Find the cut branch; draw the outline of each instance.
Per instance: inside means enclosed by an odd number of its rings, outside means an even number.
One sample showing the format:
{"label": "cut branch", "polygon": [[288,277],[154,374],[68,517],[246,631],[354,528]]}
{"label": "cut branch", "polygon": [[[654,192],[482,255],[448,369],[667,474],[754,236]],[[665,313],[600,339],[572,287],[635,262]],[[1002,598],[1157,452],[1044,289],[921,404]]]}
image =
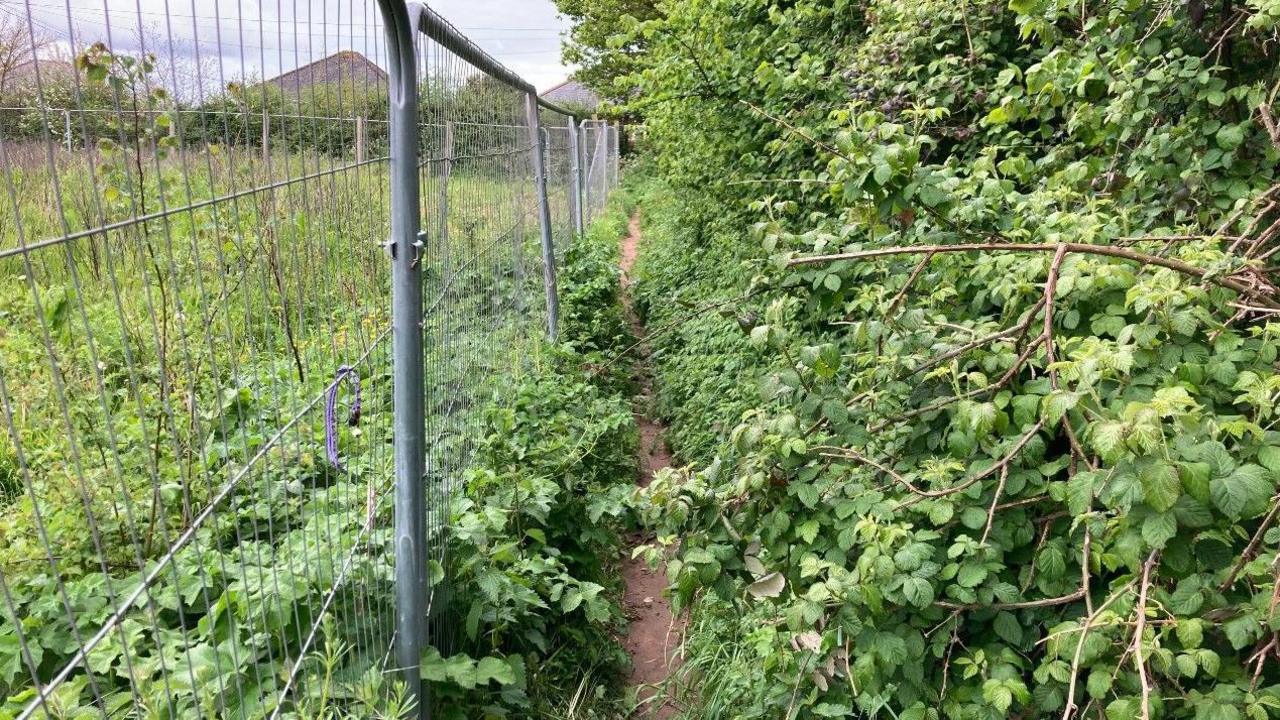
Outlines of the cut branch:
{"label": "cut branch", "polygon": [[814,447],[824,457],[849,459],[872,467],[884,473],[916,495],[927,498],[945,497],[962,491],[990,476],[997,471],[1004,472],[1012,461],[1043,426],[1043,421],[1039,421],[1019,439],[1009,451],[995,463],[983,471],[957,485],[940,490],[925,490],[918,487],[890,468],[851,449],[826,446]]}
{"label": "cut branch", "polygon": [[1028,344],[1027,348],[1017,357],[1008,371],[994,384],[972,390],[957,396],[951,396],[922,407],[885,420],[870,428],[870,432],[877,433],[892,425],[942,408],[959,401],[966,400],[999,390],[1011,381],[1045,338],[1041,335]]}
{"label": "cut branch", "polygon": [[1280,309],[1280,303],[1271,297],[1272,292],[1262,292],[1257,288],[1232,277],[1212,275],[1207,270],[1182,261],[1139,252],[1123,247],[1068,242],[1062,243],[1032,243],[985,242],[981,243],[913,246],[898,246],[846,253],[796,257],[787,262],[789,267],[849,261],[854,262],[876,258],[911,254],[969,252],[1058,252],[1060,247],[1066,252],[1097,255],[1122,259],[1141,264],[1161,267],[1233,290],[1268,307]]}
{"label": "cut branch", "polygon": [[976,603],[966,604],[954,603],[947,601],[937,601],[933,604],[941,608],[966,610],[973,609],[1026,609],[1050,607],[1068,604],[1081,600],[1085,594],[1083,588],[1072,593],[1062,596],[1029,601],[1005,602],[999,602],[986,604]]}
{"label": "cut branch", "polygon": [[1149,555],[1143,566],[1136,611],[1136,625],[1134,633],[1133,650],[1135,666],[1140,681],[1142,705],[1140,715],[1141,720],[1150,720],[1150,698],[1151,688],[1145,665],[1143,649],[1143,636],[1145,631],[1147,595],[1150,584],[1150,575],[1153,567],[1158,557],[1158,550],[1153,550]]}
{"label": "cut branch", "polygon": [[[1077,681],[1084,644],[1088,634],[1099,616],[1126,591],[1132,587],[1133,581],[1131,580],[1111,594],[1097,609],[1089,613],[1080,629],[1080,635],[1077,641],[1071,668],[1068,694],[1062,720],[1070,720],[1078,708],[1075,701]],[[1087,588],[1083,588],[1085,593],[1087,597]]]}
{"label": "cut branch", "polygon": [[1236,561],[1225,580],[1219,586],[1219,592],[1224,592],[1232,586],[1245,565],[1254,557],[1258,548],[1262,541],[1265,534],[1280,511],[1280,498],[1273,498],[1270,510],[1258,527],[1247,546]]}

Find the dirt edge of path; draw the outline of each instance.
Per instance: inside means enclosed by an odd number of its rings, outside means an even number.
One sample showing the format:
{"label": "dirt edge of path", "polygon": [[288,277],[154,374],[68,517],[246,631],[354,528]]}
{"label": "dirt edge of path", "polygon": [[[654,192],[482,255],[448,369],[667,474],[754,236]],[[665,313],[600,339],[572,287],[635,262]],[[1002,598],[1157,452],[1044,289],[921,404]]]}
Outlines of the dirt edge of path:
{"label": "dirt edge of path", "polygon": [[[664,692],[667,678],[679,662],[676,651],[683,633],[683,623],[673,615],[669,600],[664,594],[669,582],[663,567],[651,571],[643,558],[631,558],[631,549],[645,543],[646,538],[636,537],[629,540],[622,564],[622,576],[625,584],[623,608],[629,622],[623,645],[632,661],[632,671],[627,680],[629,687],[635,688],[638,707],[633,716],[637,720],[666,720],[677,715],[677,708],[669,697],[657,697]],[[651,417],[653,386],[648,364],[648,349],[642,341],[637,369],[639,392],[633,403],[635,419],[640,435],[638,485],[646,487],[655,473],[672,465],[672,458],[664,439],[665,427]],[[621,298],[628,321],[637,340],[644,341],[645,329],[634,309],[630,292],[633,270],[641,237],[638,212],[630,218],[628,233],[620,242]]]}

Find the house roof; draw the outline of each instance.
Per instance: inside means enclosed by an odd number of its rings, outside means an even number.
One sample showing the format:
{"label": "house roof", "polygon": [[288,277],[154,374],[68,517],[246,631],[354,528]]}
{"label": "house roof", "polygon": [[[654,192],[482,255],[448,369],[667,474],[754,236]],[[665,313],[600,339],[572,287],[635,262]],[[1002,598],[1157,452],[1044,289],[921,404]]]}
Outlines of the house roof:
{"label": "house roof", "polygon": [[592,110],[600,105],[600,98],[596,93],[575,80],[569,79],[541,93],[541,97],[554,103],[561,104],[582,106]]}
{"label": "house roof", "polygon": [[266,82],[284,91],[293,91],[319,85],[329,85],[343,83],[367,84],[373,86],[385,85],[388,81],[386,72],[357,51],[343,50],[270,79]]}

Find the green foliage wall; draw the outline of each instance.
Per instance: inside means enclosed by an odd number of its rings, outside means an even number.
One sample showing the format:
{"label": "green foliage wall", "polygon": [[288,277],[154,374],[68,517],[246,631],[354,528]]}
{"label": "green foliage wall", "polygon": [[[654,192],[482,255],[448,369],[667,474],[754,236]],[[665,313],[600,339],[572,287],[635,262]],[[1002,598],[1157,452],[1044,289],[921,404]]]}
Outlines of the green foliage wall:
{"label": "green foliage wall", "polygon": [[[690,670],[702,680],[689,717],[1266,717],[1278,714],[1275,492],[1280,479],[1275,254],[1277,140],[1270,106],[1277,94],[1276,14],[1266,3],[1214,5],[1133,0],[956,2],[707,0],[663,5],[664,19],[629,25],[649,48],[632,82],[664,194],[642,290],[651,318],[678,328],[655,339],[658,372],[680,447],[695,467],[660,479],[638,501],[659,536],[683,539],[670,569],[678,598],[693,610]],[[961,243],[984,246],[982,253],[924,249]],[[704,392],[690,376],[726,387]],[[796,265],[797,257],[847,255]]]}

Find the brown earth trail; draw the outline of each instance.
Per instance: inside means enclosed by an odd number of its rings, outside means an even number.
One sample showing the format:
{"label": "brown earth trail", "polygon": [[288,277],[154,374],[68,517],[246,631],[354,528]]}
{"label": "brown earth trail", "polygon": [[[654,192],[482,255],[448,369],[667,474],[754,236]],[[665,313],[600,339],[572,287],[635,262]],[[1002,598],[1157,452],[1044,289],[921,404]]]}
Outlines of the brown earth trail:
{"label": "brown earth trail", "polygon": [[[676,652],[684,625],[674,618],[669,601],[663,594],[669,584],[664,569],[650,570],[642,558],[631,559],[629,551],[623,561],[624,609],[630,622],[623,643],[632,660],[632,671],[627,683],[635,689],[639,704],[633,718],[664,720],[676,716],[677,710],[664,686],[671,671],[678,663]],[[647,365],[648,349],[643,343],[645,330],[634,310],[630,296],[631,276],[641,238],[639,218],[635,214],[630,220],[628,233],[620,243],[622,300],[631,329],[641,344],[638,370],[640,391],[635,400],[635,419],[640,432],[640,472],[637,483],[646,487],[656,472],[671,465],[671,456],[663,439],[664,427],[650,417],[652,381]],[[642,544],[644,540],[636,537],[631,546]]]}

